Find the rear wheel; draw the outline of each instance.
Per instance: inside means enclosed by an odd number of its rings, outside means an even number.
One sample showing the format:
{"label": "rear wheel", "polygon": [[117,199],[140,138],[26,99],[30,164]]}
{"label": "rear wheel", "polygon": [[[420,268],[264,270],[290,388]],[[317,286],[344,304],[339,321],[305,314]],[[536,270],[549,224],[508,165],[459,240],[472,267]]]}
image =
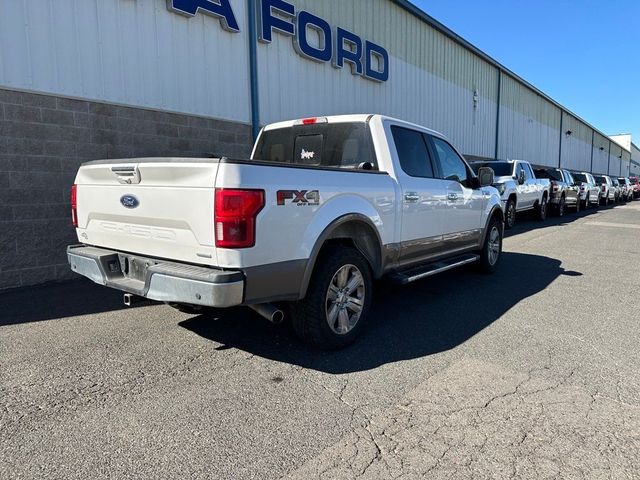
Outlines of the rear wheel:
{"label": "rear wheel", "polygon": [[495,215],[491,220],[488,227],[485,242],[481,253],[480,264],[480,268],[483,273],[494,273],[501,258],[502,250],[503,228],[502,222]]}
{"label": "rear wheel", "polygon": [[304,299],[292,305],[292,324],[296,333],[303,341],[322,349],[335,349],[347,346],[355,340],[362,330],[367,319],[372,297],[372,276],[367,260],[353,247],[335,245],[326,249],[318,260]]}

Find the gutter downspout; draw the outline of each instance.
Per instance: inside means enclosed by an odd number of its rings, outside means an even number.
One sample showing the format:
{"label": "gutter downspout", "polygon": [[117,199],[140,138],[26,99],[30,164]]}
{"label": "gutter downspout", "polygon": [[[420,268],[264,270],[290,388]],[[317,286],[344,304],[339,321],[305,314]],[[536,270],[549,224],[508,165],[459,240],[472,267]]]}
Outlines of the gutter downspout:
{"label": "gutter downspout", "polygon": [[610,175],[610,166],[611,148],[611,141],[609,141],[609,147],[608,160],[607,175]]}
{"label": "gutter downspout", "polygon": [[559,149],[559,153],[558,168],[562,168],[562,147],[563,127],[563,122],[564,112],[565,111],[561,110],[560,127]]}
{"label": "gutter downspout", "polygon": [[502,71],[498,68],[498,81],[497,104],[496,124],[495,147],[495,159],[498,160],[499,146],[500,119],[501,99],[501,87]]}
{"label": "gutter downspout", "polygon": [[591,162],[590,173],[593,173],[593,168],[594,150],[594,144],[595,132],[592,128],[592,139],[591,158]]}
{"label": "gutter downspout", "polygon": [[249,50],[250,89],[251,109],[251,122],[253,142],[257,139],[260,129],[259,91],[258,84],[257,49],[257,27],[256,2],[253,0],[247,0],[248,22]]}

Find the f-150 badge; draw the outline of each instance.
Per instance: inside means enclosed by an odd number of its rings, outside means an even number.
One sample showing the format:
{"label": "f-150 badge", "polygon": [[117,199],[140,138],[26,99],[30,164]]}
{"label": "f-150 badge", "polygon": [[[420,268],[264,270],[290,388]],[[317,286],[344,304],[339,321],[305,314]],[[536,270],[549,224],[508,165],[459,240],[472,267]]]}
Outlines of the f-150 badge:
{"label": "f-150 badge", "polygon": [[287,200],[291,200],[291,203],[301,206],[315,206],[320,204],[320,195],[318,190],[309,191],[303,190],[304,191],[288,190],[277,191],[277,203],[280,207],[286,205]]}

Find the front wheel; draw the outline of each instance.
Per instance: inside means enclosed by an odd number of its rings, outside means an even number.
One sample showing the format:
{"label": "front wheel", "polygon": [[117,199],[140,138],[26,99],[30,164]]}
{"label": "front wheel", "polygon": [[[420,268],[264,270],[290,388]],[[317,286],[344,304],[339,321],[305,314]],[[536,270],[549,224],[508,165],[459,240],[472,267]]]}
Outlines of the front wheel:
{"label": "front wheel", "polygon": [[316,264],[305,298],[291,306],[292,324],[297,335],[305,342],[322,349],[335,349],[345,347],[354,341],[363,329],[370,309],[373,284],[371,271],[367,260],[353,247],[337,245],[325,249]]}
{"label": "front wheel", "polygon": [[565,210],[566,201],[564,196],[562,196],[556,208],[556,212],[558,217],[562,217],[564,216]]}
{"label": "front wheel", "polygon": [[511,229],[514,227],[516,218],[516,203],[514,199],[508,199],[505,215],[506,219],[505,220],[505,229]]}
{"label": "front wheel", "polygon": [[484,245],[482,250],[480,253],[480,270],[484,273],[491,273],[495,272],[501,257],[502,252],[503,228],[502,222],[496,217],[493,217],[489,223]]}
{"label": "front wheel", "polygon": [[543,196],[539,204],[538,209],[537,216],[538,214],[538,219],[542,221],[546,220],[547,216],[547,197]]}

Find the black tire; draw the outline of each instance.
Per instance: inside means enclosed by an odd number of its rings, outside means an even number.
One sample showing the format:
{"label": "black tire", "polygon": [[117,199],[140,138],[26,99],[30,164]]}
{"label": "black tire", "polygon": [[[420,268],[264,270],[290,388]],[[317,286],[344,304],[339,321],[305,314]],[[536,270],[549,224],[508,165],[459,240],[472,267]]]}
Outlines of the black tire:
{"label": "black tire", "polygon": [[505,211],[505,229],[509,230],[513,228],[515,224],[516,216],[516,201],[512,198],[508,200],[507,205]]}
{"label": "black tire", "polygon": [[564,196],[562,196],[559,202],[556,207],[556,215],[559,217],[563,217],[565,212],[566,202],[566,200]]}
{"label": "black tire", "polygon": [[[341,245],[333,245],[324,249],[316,264],[305,298],[293,304],[291,310],[292,326],[301,340],[318,348],[328,350],[342,348],[350,344],[359,336],[367,321],[371,304],[373,284],[371,270],[367,261],[359,251],[352,247]],[[359,315],[350,310],[348,306],[337,307],[348,315],[358,315],[354,323],[346,333],[340,333],[335,330],[341,328],[342,314],[341,310],[331,325],[329,317],[332,308],[336,308],[336,300],[330,300],[330,289],[336,280],[339,272],[344,268],[354,267],[362,277],[362,298],[357,298],[363,303]],[[349,303],[346,299],[355,297],[346,296],[343,292],[340,298]],[[348,285],[344,285],[345,292]]]}
{"label": "black tire", "polygon": [[[503,224],[498,217],[494,216],[490,221],[487,230],[483,247],[480,254],[479,270],[483,273],[490,274],[495,272],[502,256],[503,232]],[[495,243],[497,240],[497,251]]]}
{"label": "black tire", "polygon": [[542,199],[541,199],[537,209],[537,216],[540,221],[542,221],[546,220],[548,211],[547,195],[543,195]]}

